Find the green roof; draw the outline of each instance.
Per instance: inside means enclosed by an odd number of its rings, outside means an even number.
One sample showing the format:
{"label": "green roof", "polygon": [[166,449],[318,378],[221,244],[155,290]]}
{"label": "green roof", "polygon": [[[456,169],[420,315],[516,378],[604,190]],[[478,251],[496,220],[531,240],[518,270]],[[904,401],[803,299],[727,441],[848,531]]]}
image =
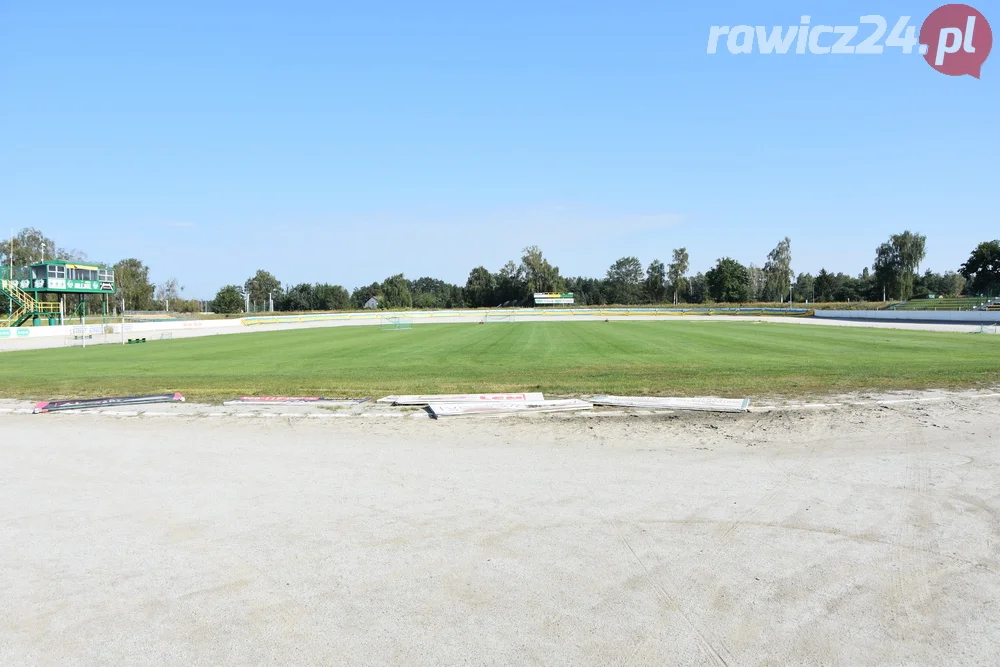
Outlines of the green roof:
{"label": "green roof", "polygon": [[88,268],[99,269],[108,269],[112,268],[97,262],[73,260],[64,260],[52,259],[34,263],[29,266],[33,267],[37,266],[58,265],[62,266],[71,265]]}

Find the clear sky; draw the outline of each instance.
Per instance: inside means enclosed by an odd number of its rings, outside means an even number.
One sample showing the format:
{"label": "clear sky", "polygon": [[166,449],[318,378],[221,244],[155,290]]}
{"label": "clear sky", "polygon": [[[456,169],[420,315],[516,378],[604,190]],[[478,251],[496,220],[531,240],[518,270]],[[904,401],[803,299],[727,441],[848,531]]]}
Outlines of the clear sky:
{"label": "clear sky", "polygon": [[[63,246],[81,248],[93,259],[111,262],[134,255],[149,264],[155,281],[177,276],[188,297],[210,298],[221,284],[241,282],[261,267],[285,282],[333,282],[351,289],[401,271],[411,278],[428,275],[463,284],[474,265],[496,269],[534,243],[567,275],[601,275],[621,255],[669,260],[672,247],[687,246],[693,271],[706,270],[722,255],[760,264],[782,236],[792,237],[793,270],[860,272],[889,234],[908,228],[928,235],[927,268],[955,270],[979,241],[1000,237],[1000,52],[985,62],[981,78],[942,76],[916,55],[836,56],[705,54],[710,25],[795,25],[807,13],[814,24],[857,25],[861,15],[912,16],[916,26],[941,2],[807,2],[471,1],[199,2],[0,1],[0,229],[37,226]],[[975,3],[1000,31],[1000,7],[992,0]]]}

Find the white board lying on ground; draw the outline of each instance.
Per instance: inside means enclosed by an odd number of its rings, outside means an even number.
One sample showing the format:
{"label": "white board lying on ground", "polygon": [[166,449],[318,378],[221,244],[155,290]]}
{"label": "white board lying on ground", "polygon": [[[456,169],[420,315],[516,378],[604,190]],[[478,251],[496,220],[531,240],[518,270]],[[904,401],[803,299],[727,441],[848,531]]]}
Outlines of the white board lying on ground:
{"label": "white board lying on ground", "polygon": [[370,400],[370,397],[360,398],[337,398],[315,397],[286,397],[262,396],[260,397],[243,397],[222,403],[227,406],[236,405],[278,405],[282,406],[295,405],[351,406],[360,404]]}
{"label": "white board lying on ground", "polygon": [[456,404],[460,403],[477,404],[485,404],[501,402],[515,402],[544,401],[543,393],[538,392],[528,393],[459,394],[423,395],[394,395],[378,399],[377,403],[391,403],[395,405],[427,405],[435,403],[443,403]]}
{"label": "white board lying on ground", "polygon": [[510,414],[555,412],[586,410],[593,408],[590,402],[574,399],[557,400],[518,401],[487,403],[430,403],[429,408],[436,418],[459,416],[496,416]]}
{"label": "white board lying on ground", "polygon": [[655,397],[605,396],[595,396],[589,400],[596,405],[661,409],[669,409],[726,412],[747,412],[749,407],[749,399],[729,399],[709,397],[691,398]]}

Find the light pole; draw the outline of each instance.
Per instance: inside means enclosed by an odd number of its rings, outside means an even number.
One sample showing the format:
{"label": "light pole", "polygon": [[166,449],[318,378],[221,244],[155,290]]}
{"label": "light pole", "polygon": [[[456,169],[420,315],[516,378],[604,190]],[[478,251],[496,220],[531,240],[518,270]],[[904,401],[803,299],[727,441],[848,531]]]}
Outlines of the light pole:
{"label": "light pole", "polygon": [[42,242],[42,252],[41,261],[44,262],[45,260],[45,256],[46,244]]}
{"label": "light pole", "polygon": [[[13,227],[11,228],[10,239],[10,244],[8,249],[9,269],[9,273],[7,276],[8,281],[13,281],[14,277],[13,270],[14,237]],[[12,297],[9,297],[9,308],[8,313],[12,315],[13,313]]]}

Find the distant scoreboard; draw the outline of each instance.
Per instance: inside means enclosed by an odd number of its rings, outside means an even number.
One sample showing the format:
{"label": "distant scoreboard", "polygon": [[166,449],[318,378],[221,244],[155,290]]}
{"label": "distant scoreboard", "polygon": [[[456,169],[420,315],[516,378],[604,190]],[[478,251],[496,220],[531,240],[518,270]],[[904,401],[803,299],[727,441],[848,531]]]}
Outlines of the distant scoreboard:
{"label": "distant scoreboard", "polygon": [[534,293],[534,304],[539,305],[566,304],[574,304],[575,302],[573,293]]}

